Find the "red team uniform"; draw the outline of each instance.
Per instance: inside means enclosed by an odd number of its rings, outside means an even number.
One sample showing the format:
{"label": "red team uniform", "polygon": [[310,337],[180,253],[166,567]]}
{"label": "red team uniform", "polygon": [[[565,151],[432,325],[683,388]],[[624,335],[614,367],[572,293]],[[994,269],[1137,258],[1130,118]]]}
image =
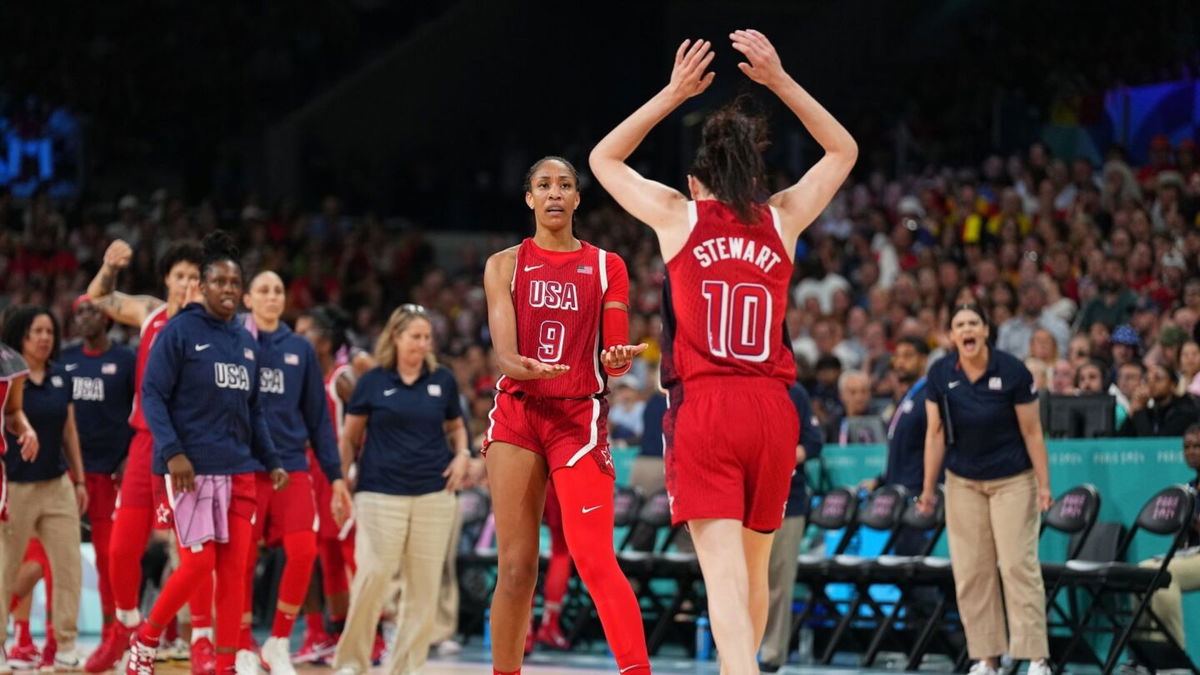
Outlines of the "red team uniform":
{"label": "red team uniform", "polygon": [[156,529],[169,529],[171,525],[170,509],[165,507],[166,501],[161,482],[153,480],[151,469],[153,450],[153,439],[143,415],[141,387],[147,362],[155,339],[169,319],[166,305],[162,305],[147,317],[141,328],[135,372],[135,389],[130,424],[134,430],[119,493],[118,508],[156,509],[154,524]]}
{"label": "red team uniform", "polygon": [[607,379],[599,359],[601,348],[601,319],[606,302],[628,303],[628,280],[624,262],[616,255],[582,241],[580,250],[565,252],[543,250],[528,237],[518,247],[511,289],[516,316],[517,353],[546,363],[570,365],[570,371],[553,379],[515,380],[501,376],[484,443],[484,452],[493,441],[507,443],[545,455],[549,471],[572,466],[590,454],[604,473],[614,476],[607,438]]}
{"label": "red team uniform", "polygon": [[784,327],[787,291],[793,268],[782,240],[778,215],[773,208],[755,205],[758,223],[742,223],[729,206],[713,199],[688,203],[690,234],[685,245],[667,264],[663,304],[662,384],[668,392],[668,411],[664,420],[665,476],[674,525],[695,519],[726,518],[740,520],[746,528],[764,532],[776,530],[781,524],[794,466],[799,422],[787,390],[795,379],[795,365]]}
{"label": "red team uniform", "polygon": [[[318,512],[318,549],[322,567],[322,582],[326,597],[349,591],[349,581],[346,569],[354,570],[354,529],[352,525],[343,534],[332,514],[332,494],[331,485],[321,468],[314,453],[309,449],[309,465]],[[332,369],[325,379],[325,390],[335,438],[340,443],[345,414],[344,403],[338,394],[336,383],[342,374],[351,370],[350,364],[341,364]]]}

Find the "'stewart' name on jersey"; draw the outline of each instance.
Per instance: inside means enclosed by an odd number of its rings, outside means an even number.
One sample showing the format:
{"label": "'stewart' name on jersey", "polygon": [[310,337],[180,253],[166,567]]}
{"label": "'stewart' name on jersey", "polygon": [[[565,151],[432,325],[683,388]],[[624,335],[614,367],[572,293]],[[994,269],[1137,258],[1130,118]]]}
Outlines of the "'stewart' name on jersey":
{"label": "'stewart' name on jersey", "polygon": [[766,273],[770,273],[773,267],[782,261],[782,257],[766,245],[757,245],[753,239],[734,236],[719,236],[705,240],[692,248],[692,252],[702,268],[707,268],[716,262],[727,260],[743,261],[756,265]]}

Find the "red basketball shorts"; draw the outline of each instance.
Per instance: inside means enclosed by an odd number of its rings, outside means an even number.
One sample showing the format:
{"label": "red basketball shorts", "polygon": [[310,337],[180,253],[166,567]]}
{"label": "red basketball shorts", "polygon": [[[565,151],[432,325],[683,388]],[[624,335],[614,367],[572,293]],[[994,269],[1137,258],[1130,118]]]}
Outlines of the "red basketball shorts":
{"label": "red basketball shorts", "polygon": [[172,528],[172,518],[170,506],[164,483],[152,475],[153,437],[149,431],[136,430],[131,441],[117,498],[117,509],[125,508],[154,510],[154,529],[166,530]]}
{"label": "red basketball shorts", "polygon": [[511,444],[544,456],[550,473],[560,468],[573,466],[586,457],[591,457],[607,475],[615,475],[608,444],[607,425],[608,404],[606,400],[594,397],[583,399],[562,399],[544,398],[498,392],[489,419],[489,427],[485,435],[483,451],[486,455],[489,444],[498,442]]}
{"label": "red basketball shorts", "polygon": [[255,472],[257,505],[253,529],[256,541],[260,539],[270,546],[278,545],[285,535],[303,531],[317,532],[318,519],[314,491],[310,474],[307,470],[289,472],[289,483],[283,490],[275,491],[269,472]]}
{"label": "red basketball shorts", "polygon": [[672,522],[676,525],[695,519],[732,519],[741,521],[746,528],[762,532],[777,530],[782,521],[795,463],[795,450],[799,436],[799,419],[785,388],[774,379],[725,377],[684,383],[671,388],[664,424],[665,481],[671,505]]}

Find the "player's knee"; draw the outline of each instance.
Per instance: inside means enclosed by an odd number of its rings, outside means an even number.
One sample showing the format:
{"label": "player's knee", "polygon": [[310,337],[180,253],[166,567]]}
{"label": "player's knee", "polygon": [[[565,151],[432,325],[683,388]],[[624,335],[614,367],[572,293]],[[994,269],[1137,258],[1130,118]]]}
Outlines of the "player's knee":
{"label": "player's knee", "polygon": [[537,555],[532,556],[520,555],[518,556],[507,556],[498,562],[498,590],[502,586],[511,591],[520,591],[533,588],[537,581],[539,569],[539,560]]}
{"label": "player's knee", "polygon": [[284,541],[285,554],[289,563],[312,565],[318,554],[316,538],[313,533],[306,532],[288,535]]}

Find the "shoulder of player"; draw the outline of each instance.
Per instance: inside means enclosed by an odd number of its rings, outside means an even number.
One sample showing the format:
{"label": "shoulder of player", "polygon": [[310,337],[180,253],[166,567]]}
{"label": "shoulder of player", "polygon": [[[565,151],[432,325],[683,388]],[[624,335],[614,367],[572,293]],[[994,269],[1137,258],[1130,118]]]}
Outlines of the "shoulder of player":
{"label": "shoulder of player", "polygon": [[487,265],[515,266],[518,251],[520,248],[520,243],[506,248],[492,254],[487,261]]}

